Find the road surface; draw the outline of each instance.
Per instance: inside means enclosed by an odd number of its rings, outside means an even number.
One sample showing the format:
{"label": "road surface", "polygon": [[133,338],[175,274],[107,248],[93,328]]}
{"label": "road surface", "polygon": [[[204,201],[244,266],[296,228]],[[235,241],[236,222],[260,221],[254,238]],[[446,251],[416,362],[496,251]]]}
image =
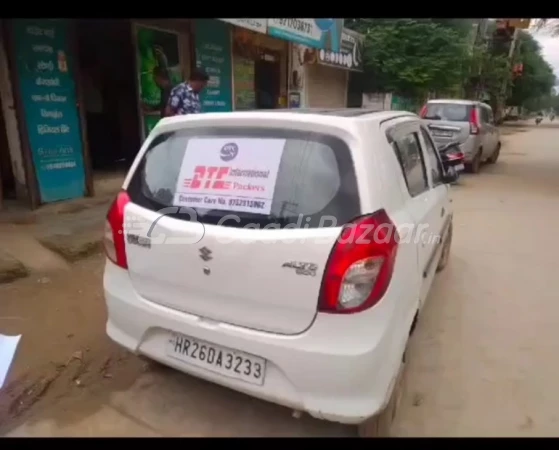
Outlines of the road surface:
{"label": "road surface", "polygon": [[[556,264],[559,245],[555,235],[559,218],[559,126],[521,129],[506,134],[500,160],[493,166],[485,166],[479,175],[464,176],[454,190],[455,220],[454,241],[448,268],[438,276],[411,343],[410,363],[405,395],[392,433],[397,436],[559,436],[559,391],[556,387],[559,376],[559,272]],[[105,312],[101,292],[102,257],[93,257],[75,264],[71,269],[41,279],[29,278],[0,287],[3,331],[24,334],[9,388],[0,393],[0,432],[13,436],[355,436],[354,428],[304,418],[294,419],[290,411],[144,361],[116,348],[104,335]]]}

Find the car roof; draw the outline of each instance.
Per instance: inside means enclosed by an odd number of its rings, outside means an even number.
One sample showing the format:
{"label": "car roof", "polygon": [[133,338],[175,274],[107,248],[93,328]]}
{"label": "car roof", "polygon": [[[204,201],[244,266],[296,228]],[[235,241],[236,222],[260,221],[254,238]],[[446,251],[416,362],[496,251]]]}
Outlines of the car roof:
{"label": "car roof", "polygon": [[431,99],[426,103],[445,103],[458,104],[469,105],[480,104],[480,102],[474,100],[456,99]]}
{"label": "car roof", "polygon": [[384,112],[384,110],[363,108],[303,108],[291,109],[286,108],[282,109],[258,110],[258,112],[290,113],[297,114],[312,114],[343,117],[357,117],[369,114]]}
{"label": "car roof", "polygon": [[369,119],[374,119],[380,122],[400,117],[407,117],[419,118],[413,112],[359,108],[298,108],[296,109],[284,109],[256,110],[225,112],[211,112],[193,115],[182,115],[174,116],[162,119],[158,124],[165,125],[178,124],[186,122],[197,121],[203,122],[207,120],[230,120],[242,118],[251,119],[259,119],[266,117],[277,119],[286,118],[300,120],[306,117],[320,123],[337,123],[341,120],[346,121]]}

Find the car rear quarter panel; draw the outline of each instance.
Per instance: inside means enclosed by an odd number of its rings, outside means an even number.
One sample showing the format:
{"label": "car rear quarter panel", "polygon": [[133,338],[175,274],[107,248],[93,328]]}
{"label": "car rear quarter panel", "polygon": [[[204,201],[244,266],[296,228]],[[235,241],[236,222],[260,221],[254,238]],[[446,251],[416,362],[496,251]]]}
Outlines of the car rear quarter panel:
{"label": "car rear quarter panel", "polygon": [[401,167],[394,151],[386,136],[386,132],[389,127],[408,122],[414,122],[409,118],[399,118],[382,123],[377,122],[373,124],[363,123],[363,128],[360,133],[364,143],[362,173],[358,174],[364,180],[362,209],[364,213],[371,213],[383,208],[398,228],[401,240],[399,246],[393,276],[391,283],[397,283],[403,285],[398,297],[387,297],[383,301],[394,302],[394,310],[393,323],[395,344],[402,352],[414,317],[419,305],[419,296],[421,281],[418,259],[417,247],[412,235],[408,234],[409,228],[415,224],[406,205],[410,198]]}
{"label": "car rear quarter panel", "polygon": [[474,158],[478,151],[481,146],[482,148],[482,143],[480,135],[470,135],[465,142],[460,145],[461,149],[464,154],[465,158],[465,162],[470,163]]}

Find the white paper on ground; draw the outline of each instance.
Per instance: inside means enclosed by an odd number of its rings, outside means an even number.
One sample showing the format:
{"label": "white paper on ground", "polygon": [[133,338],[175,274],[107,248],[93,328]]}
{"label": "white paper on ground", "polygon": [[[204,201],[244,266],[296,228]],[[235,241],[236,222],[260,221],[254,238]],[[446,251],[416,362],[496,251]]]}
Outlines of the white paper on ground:
{"label": "white paper on ground", "polygon": [[0,388],[2,388],[8,373],[10,367],[13,361],[17,347],[21,337],[21,335],[15,336],[8,336],[0,334]]}

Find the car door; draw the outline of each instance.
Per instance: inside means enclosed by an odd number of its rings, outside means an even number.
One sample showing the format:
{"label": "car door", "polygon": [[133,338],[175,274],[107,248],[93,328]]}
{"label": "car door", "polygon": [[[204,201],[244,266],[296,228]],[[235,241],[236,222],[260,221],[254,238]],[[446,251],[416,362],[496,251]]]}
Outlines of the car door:
{"label": "car door", "polygon": [[392,145],[400,163],[409,194],[406,199],[406,206],[414,222],[414,231],[405,237],[416,245],[418,258],[417,265],[422,282],[419,295],[420,307],[424,302],[429,288],[430,278],[422,275],[429,272],[430,261],[435,248],[434,237],[440,222],[440,206],[434,192],[430,187],[429,176],[427,170],[425,154],[422,149],[420,122],[416,121],[396,126],[391,133]]}
{"label": "car door", "polygon": [[430,287],[439,258],[441,245],[448,229],[452,215],[449,194],[449,186],[443,182],[443,178],[444,170],[440,156],[426,127],[422,126],[421,129],[422,146],[425,156],[430,188],[430,194],[433,198],[433,204],[436,205],[433,220],[435,235],[431,235],[432,241],[431,255],[426,268],[422,275],[426,280],[425,284]]}

